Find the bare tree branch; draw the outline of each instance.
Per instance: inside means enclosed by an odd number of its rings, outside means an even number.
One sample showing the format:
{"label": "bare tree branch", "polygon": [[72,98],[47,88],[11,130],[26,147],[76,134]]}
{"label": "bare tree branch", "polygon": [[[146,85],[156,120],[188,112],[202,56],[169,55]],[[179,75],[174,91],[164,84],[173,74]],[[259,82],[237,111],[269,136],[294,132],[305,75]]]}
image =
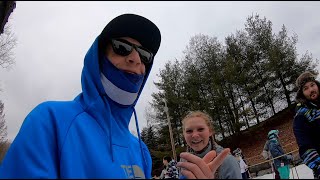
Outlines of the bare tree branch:
{"label": "bare tree branch", "polygon": [[15,63],[14,59],[14,55],[13,50],[17,43],[17,40],[14,34],[14,33],[11,32],[11,26],[8,24],[7,24],[4,29],[4,33],[2,34],[0,34],[0,66],[3,68],[8,68]]}

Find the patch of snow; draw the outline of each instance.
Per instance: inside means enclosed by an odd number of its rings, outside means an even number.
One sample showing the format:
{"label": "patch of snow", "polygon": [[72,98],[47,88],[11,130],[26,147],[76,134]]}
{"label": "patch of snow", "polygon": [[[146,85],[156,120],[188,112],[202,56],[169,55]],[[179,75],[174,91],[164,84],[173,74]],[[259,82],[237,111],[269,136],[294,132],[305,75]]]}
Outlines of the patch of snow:
{"label": "patch of snow", "polygon": [[[312,170],[304,164],[301,164],[301,165],[294,167],[293,166],[290,170],[290,179],[314,179]],[[270,174],[265,174],[265,175],[253,178],[254,179],[274,179],[274,173]]]}

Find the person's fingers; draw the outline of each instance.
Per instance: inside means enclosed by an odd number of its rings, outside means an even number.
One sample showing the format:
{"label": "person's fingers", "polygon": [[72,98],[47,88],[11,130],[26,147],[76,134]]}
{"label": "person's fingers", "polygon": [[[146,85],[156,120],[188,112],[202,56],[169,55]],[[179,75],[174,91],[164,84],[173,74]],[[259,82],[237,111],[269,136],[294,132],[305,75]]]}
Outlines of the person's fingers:
{"label": "person's fingers", "polygon": [[202,159],[190,153],[182,153],[181,152],[180,157],[187,161],[185,162],[180,162],[176,165],[179,167],[184,168],[180,173],[188,178],[214,178],[213,176],[215,172],[218,168],[223,162],[224,160],[230,152],[230,148],[225,148],[217,157],[215,151],[211,151],[205,155],[206,156]]}
{"label": "person's fingers", "polygon": [[185,169],[181,171],[182,172],[180,173],[188,179],[196,179],[195,175],[190,171]]}
{"label": "person's fingers", "polygon": [[[182,170],[183,171],[189,171],[197,178],[201,179],[206,178],[205,174],[203,173],[203,169],[208,169],[205,171],[210,171],[209,167],[208,166],[206,167],[204,166],[203,168],[199,167],[199,165],[192,162],[191,162],[185,161],[187,162],[179,162],[177,165],[178,168],[179,166]],[[185,158],[188,159],[188,158],[189,157]],[[188,174],[189,176],[189,173]]]}
{"label": "person's fingers", "polygon": [[222,151],[220,153],[215,159],[214,157],[214,160],[208,164],[209,168],[212,170],[213,174],[219,167],[223,162],[224,160],[230,152],[230,150],[231,149],[227,148]]}
{"label": "person's fingers", "polygon": [[[201,158],[197,156],[190,153],[181,153],[180,156],[182,158],[188,161],[189,162],[183,163],[184,162],[180,163],[183,165],[180,167],[183,167],[190,171],[194,174],[196,178],[204,178],[213,177],[213,175],[211,170],[208,166],[208,163],[207,163]],[[215,155],[215,152],[211,152],[206,158],[206,161],[210,161],[210,159],[212,160]]]}
{"label": "person's fingers", "polygon": [[197,165],[201,168],[207,164],[203,161],[203,159],[197,156],[190,153],[184,152],[180,154],[180,157],[186,160],[186,161]]}
{"label": "person's fingers", "polygon": [[216,151],[213,150],[209,152],[203,157],[203,161],[208,164],[209,163],[216,157]]}

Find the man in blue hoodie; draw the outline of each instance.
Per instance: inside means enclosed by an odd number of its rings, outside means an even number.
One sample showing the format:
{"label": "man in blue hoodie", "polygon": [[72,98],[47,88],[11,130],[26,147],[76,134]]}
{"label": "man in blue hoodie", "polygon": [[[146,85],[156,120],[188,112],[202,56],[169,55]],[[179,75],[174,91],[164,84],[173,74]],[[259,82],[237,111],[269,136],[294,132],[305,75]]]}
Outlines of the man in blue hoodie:
{"label": "man in blue hoodie", "polygon": [[[145,84],[153,64],[154,57],[159,49],[161,40],[160,32],[156,25],[149,20],[141,16],[132,14],[124,14],[115,18],[107,24],[103,31],[95,40],[85,56],[81,80],[82,86],[82,91],[73,101],[53,101],[41,103],[30,112],[25,119],[16,137],[10,147],[0,167],[0,178],[122,178],[151,178],[152,163],[150,154],[145,144],[141,141],[136,113],[134,108]],[[134,114],[137,128],[138,138],[131,134],[128,127],[132,114]]]}

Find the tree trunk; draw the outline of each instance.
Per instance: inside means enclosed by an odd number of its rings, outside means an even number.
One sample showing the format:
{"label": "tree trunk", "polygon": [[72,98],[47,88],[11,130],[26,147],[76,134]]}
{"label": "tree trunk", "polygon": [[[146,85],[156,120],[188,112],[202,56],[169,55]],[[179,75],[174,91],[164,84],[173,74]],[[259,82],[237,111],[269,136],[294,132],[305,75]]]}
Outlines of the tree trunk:
{"label": "tree trunk", "polygon": [[275,113],[276,115],[275,109],[273,103],[273,98],[270,97],[270,94],[267,87],[266,88],[266,83],[265,85],[264,80],[261,73],[260,72],[256,64],[254,64],[254,66],[260,79],[263,83],[262,82],[263,86],[263,87],[265,91],[265,93],[267,97],[268,103],[269,101],[269,105],[271,108],[274,116]]}
{"label": "tree trunk", "polygon": [[247,128],[251,127],[249,125],[249,123],[246,112],[245,111],[244,103],[241,96],[239,88],[236,88],[238,92],[240,100],[240,102],[242,109],[244,113],[244,116],[247,127]]}
{"label": "tree trunk", "polygon": [[277,73],[281,83],[282,87],[284,91],[284,95],[285,94],[288,106],[287,106],[288,108],[291,104],[291,102],[289,92],[286,87],[286,85],[284,81],[285,81],[282,76],[280,72]]}
{"label": "tree trunk", "polygon": [[255,107],[255,104],[251,96],[252,94],[248,89],[248,87],[246,83],[245,82],[246,91],[248,95],[249,99],[251,103],[252,108],[254,112],[255,118],[256,116],[257,124],[261,123],[260,122],[259,117],[257,111]]}

